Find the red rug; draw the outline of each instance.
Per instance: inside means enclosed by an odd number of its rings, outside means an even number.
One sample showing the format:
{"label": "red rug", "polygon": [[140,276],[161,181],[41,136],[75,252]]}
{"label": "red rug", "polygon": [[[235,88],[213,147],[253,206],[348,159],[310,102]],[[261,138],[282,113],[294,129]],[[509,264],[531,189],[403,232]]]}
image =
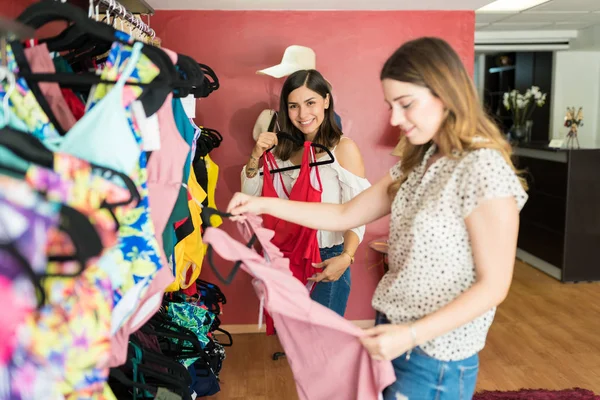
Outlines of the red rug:
{"label": "red rug", "polygon": [[555,391],[539,389],[524,389],[517,391],[508,392],[492,391],[485,391],[474,394],[473,400],[600,400],[600,396],[596,395],[591,391],[578,388],[573,389]]}

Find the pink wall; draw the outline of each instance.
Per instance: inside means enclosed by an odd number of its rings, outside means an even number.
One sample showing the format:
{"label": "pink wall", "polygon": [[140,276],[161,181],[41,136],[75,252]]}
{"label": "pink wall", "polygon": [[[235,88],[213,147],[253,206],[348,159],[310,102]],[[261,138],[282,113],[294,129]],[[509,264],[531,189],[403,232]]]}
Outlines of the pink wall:
{"label": "pink wall", "polygon": [[[404,41],[421,36],[438,36],[450,41],[472,73],[474,57],[474,12],[311,12],[225,11],[159,11],[151,20],[151,25],[162,40],[163,46],[190,56],[214,69],[221,81],[221,88],[208,97],[197,102],[196,123],[221,131],[225,142],[210,155],[220,167],[220,177],[217,188],[217,206],[224,209],[233,193],[240,189],[239,173],[253,146],[252,128],[260,110],[278,105],[278,92],[284,80],[254,74],[257,70],[280,63],[284,48],[293,44],[309,46],[317,53],[317,67],[332,84],[338,113],[342,117],[344,132],[360,146],[366,165],[367,176],[372,183],[379,179],[395,161],[389,154],[399,134],[388,126],[388,109],[384,103],[378,76],[384,61]],[[353,320],[370,319],[374,314],[370,305],[371,296],[383,272],[379,257],[366,246],[368,242],[387,233],[388,219],[368,225],[365,240],[359,249],[352,270],[352,290],[346,317]],[[257,321],[258,303],[247,275],[240,273],[231,285],[222,288],[228,299],[222,320],[228,324],[251,324]],[[216,282],[206,262],[201,277]],[[233,232],[229,223],[225,222],[224,229]],[[231,265],[222,265],[227,273]]]}
{"label": "pink wall", "polygon": [[[256,70],[278,64],[285,48],[292,44],[309,46],[316,51],[318,68],[333,85],[337,112],[342,118],[345,133],[359,144],[366,164],[367,176],[373,183],[380,178],[395,161],[389,154],[399,134],[388,126],[388,112],[383,100],[378,77],[381,66],[388,56],[406,40],[427,35],[444,37],[456,48],[471,73],[473,68],[474,12],[253,12],[209,11],[159,11],[151,20],[151,25],[162,39],[165,47],[191,56],[215,69],[222,87],[208,97],[197,102],[197,123],[219,130],[224,136],[224,144],[211,155],[221,168],[217,191],[217,206],[224,209],[234,192],[239,190],[239,173],[253,145],[251,134],[256,117],[263,108],[277,108],[279,89],[284,81],[254,74]],[[380,257],[367,247],[369,241],[386,234],[388,221],[386,219],[369,225],[364,243],[359,249],[352,271],[353,286],[346,316],[350,319],[369,319],[374,316],[369,300],[383,272]],[[258,302],[247,276],[241,272],[231,285],[222,288],[229,299],[222,319],[225,324],[251,324],[257,321]],[[14,17],[35,0],[0,0],[0,15]],[[217,282],[209,268],[205,266],[201,278]],[[61,29],[56,25],[43,30],[54,33]],[[223,228],[233,233],[232,226],[226,222]],[[231,266],[221,264],[224,269]]]}

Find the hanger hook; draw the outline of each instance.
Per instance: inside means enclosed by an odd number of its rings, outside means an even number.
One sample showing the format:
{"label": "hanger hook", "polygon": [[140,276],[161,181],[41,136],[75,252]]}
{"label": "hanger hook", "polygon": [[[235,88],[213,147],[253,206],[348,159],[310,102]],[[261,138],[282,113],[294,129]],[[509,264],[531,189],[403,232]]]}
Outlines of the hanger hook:
{"label": "hanger hook", "polygon": [[117,3],[118,5],[120,17],[121,27],[121,31],[125,32],[124,21],[124,17],[123,6],[119,3]]}
{"label": "hanger hook", "polygon": [[110,25],[110,2],[105,11],[106,19],[106,24]]}
{"label": "hanger hook", "polygon": [[[115,0],[110,0],[111,2],[111,14],[117,8]],[[116,24],[117,20],[117,15],[115,14],[113,14],[113,21],[112,25],[116,30],[117,26]]]}
{"label": "hanger hook", "polygon": [[[6,79],[9,83],[9,87],[5,94],[3,101],[4,114],[6,119],[10,118],[9,98],[16,88],[16,79],[12,72],[5,66],[0,66],[0,82]],[[3,40],[3,47],[5,44]]]}

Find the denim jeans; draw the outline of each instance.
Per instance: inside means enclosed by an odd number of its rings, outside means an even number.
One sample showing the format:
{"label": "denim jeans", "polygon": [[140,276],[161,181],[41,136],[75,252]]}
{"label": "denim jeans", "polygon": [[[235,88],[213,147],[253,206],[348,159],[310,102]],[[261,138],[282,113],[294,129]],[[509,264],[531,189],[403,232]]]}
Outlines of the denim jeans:
{"label": "denim jeans", "polygon": [[[350,291],[351,283],[351,279],[350,268],[347,268],[343,275],[336,282],[318,282],[315,286],[311,294],[311,299],[332,310],[341,316],[344,316]],[[343,243],[332,247],[319,249],[322,261],[341,255],[343,251]]]}
{"label": "denim jeans", "polygon": [[[410,359],[406,360],[406,353],[392,361],[396,376],[396,381],[383,392],[384,400],[470,400],[474,394],[479,366],[478,354],[459,361],[442,361],[427,355],[419,346],[411,351]],[[385,317],[379,313],[377,315],[376,324],[390,323]]]}

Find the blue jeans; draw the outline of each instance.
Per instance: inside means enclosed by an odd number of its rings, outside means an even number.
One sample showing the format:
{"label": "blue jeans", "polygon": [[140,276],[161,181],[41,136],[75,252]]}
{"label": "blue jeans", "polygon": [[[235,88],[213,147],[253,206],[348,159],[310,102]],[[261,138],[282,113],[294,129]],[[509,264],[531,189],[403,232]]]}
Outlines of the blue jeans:
{"label": "blue jeans", "polygon": [[[474,394],[479,366],[478,354],[459,361],[442,361],[427,355],[419,346],[411,351],[410,360],[406,360],[406,353],[392,361],[396,376],[396,381],[390,386],[384,390],[384,400],[470,400]],[[376,324],[390,323],[385,317],[378,312],[376,320]]]}
{"label": "blue jeans", "polygon": [[[344,316],[350,291],[351,283],[351,279],[350,268],[347,268],[343,275],[336,282],[317,282],[311,294],[311,299],[332,310],[341,316]],[[322,261],[341,255],[343,251],[343,243],[332,247],[319,249]]]}

